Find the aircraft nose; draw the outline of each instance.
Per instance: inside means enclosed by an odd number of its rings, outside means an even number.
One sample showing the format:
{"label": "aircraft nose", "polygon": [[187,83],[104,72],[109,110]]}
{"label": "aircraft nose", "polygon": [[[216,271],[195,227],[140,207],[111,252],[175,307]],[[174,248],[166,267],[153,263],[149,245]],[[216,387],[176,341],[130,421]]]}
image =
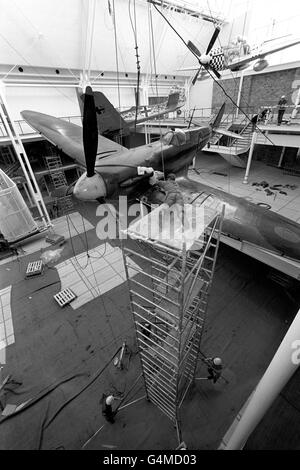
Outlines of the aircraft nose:
{"label": "aircraft nose", "polygon": [[106,186],[104,181],[100,174],[97,173],[88,178],[85,172],[78,180],[75,185],[73,193],[75,197],[81,200],[86,201],[91,200],[95,200],[99,198],[105,198],[107,194]]}

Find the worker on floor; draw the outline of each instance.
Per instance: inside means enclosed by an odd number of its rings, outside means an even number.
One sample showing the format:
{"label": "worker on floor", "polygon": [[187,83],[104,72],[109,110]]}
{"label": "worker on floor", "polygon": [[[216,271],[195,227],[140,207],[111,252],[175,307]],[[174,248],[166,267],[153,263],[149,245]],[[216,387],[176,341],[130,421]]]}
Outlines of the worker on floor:
{"label": "worker on floor", "polygon": [[103,399],[103,404],[102,413],[106,420],[111,423],[114,423],[114,419],[115,413],[112,409],[112,405],[115,400],[119,400],[120,399],[111,394],[110,394],[106,396],[104,394]]}
{"label": "worker on floor", "polygon": [[220,377],[221,376],[223,367],[221,358],[217,357],[213,357],[215,358],[206,358],[205,360],[206,364],[207,362],[208,368],[207,370],[209,375],[207,377],[208,380],[212,380],[215,384]]}

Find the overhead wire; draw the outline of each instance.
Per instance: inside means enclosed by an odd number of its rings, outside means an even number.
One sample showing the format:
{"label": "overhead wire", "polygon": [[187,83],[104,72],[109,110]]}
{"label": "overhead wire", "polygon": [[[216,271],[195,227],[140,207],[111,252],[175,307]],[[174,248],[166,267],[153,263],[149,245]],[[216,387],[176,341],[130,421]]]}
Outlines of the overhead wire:
{"label": "overhead wire", "polygon": [[132,29],[134,37],[136,61],[137,74],[136,89],[136,98],[135,96],[136,107],[134,124],[135,132],[136,132],[137,121],[139,102],[140,102],[139,98],[140,86],[140,75],[141,71],[140,64],[138,49],[138,38],[137,34],[136,13],[136,0],[134,0],[134,21],[133,21],[131,13],[131,0],[129,0],[128,5],[129,16]]}
{"label": "overhead wire", "polygon": [[[116,339],[115,334],[110,322],[109,317],[106,306],[102,297],[102,294],[96,276],[94,268],[92,259],[101,259],[105,256],[107,248],[107,244],[105,244],[105,248],[103,253],[99,256],[91,256],[88,245],[87,233],[85,225],[84,218],[81,213],[85,237],[86,245],[84,245],[81,236],[71,218],[67,213],[67,220],[71,245],[75,261],[75,265],[72,263],[77,273],[81,278],[84,283],[95,299],[95,298],[100,297],[102,302],[105,315],[108,323],[111,330],[114,341],[116,344]],[[84,267],[81,266],[77,258],[75,250],[73,245],[72,238],[69,225],[69,220],[70,220],[75,230],[79,236],[82,243],[86,250],[87,261]],[[94,287],[88,276],[83,271],[90,265],[90,266],[94,280]],[[105,260],[108,264],[116,274],[119,274],[112,266],[108,259]],[[80,273],[76,268],[76,263],[80,270]],[[97,247],[93,249],[98,253]],[[97,295],[95,296],[93,289]]]}
{"label": "overhead wire", "polygon": [[[115,54],[116,64],[117,86],[118,96],[118,101],[119,109],[121,109],[121,105],[120,86],[119,65],[118,54],[118,41],[117,36],[116,17],[115,0],[112,0],[113,8],[112,16],[113,20],[114,36]],[[121,130],[122,127],[121,122],[121,114],[120,116],[120,120],[119,124]]]}
{"label": "overhead wire", "polygon": [[[151,6],[153,4],[151,3],[148,4],[149,12],[150,25],[151,37],[151,43],[150,48],[152,45],[152,53],[154,69],[155,77],[155,81],[156,97],[158,101],[158,85],[157,76],[158,78],[157,72],[155,50],[155,43],[154,39],[153,22]],[[161,118],[159,116],[158,123],[159,121],[160,137],[160,148],[161,156],[162,170],[165,177],[165,168],[163,151],[162,134],[161,122]]]}

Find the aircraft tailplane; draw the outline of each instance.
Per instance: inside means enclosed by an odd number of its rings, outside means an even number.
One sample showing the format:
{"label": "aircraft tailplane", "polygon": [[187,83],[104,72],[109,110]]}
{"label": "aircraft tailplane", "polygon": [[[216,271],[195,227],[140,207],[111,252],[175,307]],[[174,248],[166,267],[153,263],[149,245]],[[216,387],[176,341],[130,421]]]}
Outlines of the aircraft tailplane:
{"label": "aircraft tailplane", "polygon": [[166,110],[167,109],[171,108],[172,109],[177,107],[179,100],[180,94],[179,92],[176,92],[169,94],[168,99],[166,106]]}
{"label": "aircraft tailplane", "polygon": [[224,114],[226,103],[223,103],[223,104],[220,109],[216,117],[213,122],[210,123],[211,126],[214,131],[215,128],[219,128],[219,126],[222,120]]}
{"label": "aircraft tailplane", "polygon": [[[126,122],[112,104],[106,97],[102,92],[94,91],[94,96],[97,118],[98,132],[102,135],[112,134],[121,130],[122,136],[129,135],[129,128]],[[77,90],[77,94],[80,108],[82,113],[83,107],[83,94]]]}

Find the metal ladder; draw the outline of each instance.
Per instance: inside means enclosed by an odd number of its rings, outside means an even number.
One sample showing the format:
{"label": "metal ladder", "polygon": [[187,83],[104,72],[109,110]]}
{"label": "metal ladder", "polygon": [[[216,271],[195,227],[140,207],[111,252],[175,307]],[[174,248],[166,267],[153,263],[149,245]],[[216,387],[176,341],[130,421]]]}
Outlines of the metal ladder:
{"label": "metal ladder", "polygon": [[[62,187],[67,186],[67,181],[65,175],[65,174],[62,169],[62,162],[60,156],[55,155],[57,156],[48,156],[44,157],[48,170],[51,171],[50,175],[49,175],[55,189],[61,188]],[[53,172],[56,168],[58,171]]]}

